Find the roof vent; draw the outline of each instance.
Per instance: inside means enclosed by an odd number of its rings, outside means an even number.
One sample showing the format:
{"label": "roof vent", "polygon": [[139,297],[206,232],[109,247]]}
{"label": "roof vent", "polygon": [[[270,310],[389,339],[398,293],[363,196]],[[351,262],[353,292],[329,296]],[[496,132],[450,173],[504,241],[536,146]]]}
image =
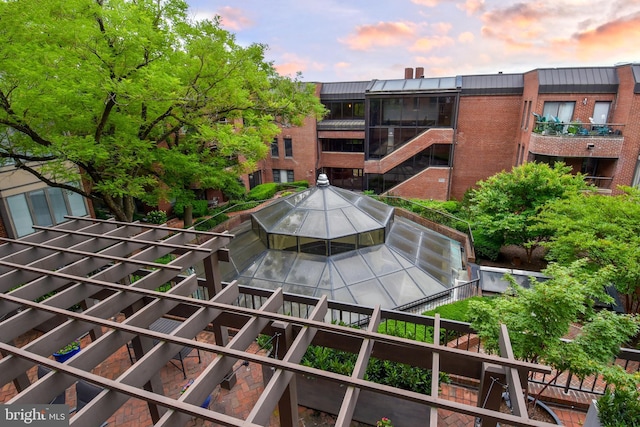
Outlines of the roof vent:
{"label": "roof vent", "polygon": [[329,182],[328,178],[326,174],[319,174],[318,178],[316,183],[318,187],[322,187],[329,186]]}

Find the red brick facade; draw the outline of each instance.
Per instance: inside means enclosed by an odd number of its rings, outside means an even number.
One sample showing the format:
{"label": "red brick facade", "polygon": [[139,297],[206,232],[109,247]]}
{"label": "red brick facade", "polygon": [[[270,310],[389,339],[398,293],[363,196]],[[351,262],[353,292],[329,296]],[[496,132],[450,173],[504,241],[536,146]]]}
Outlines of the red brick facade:
{"label": "red brick facade", "polygon": [[[365,160],[365,153],[339,152],[323,152],[320,143],[322,139],[354,139],[365,140],[366,130],[317,130],[316,121],[308,118],[301,128],[283,128],[278,138],[279,156],[261,161],[262,182],[273,181],[272,169],[294,170],[295,180],[308,180],[313,186],[317,174],[325,168],[363,169],[365,174],[383,174],[433,144],[453,144],[451,167],[432,167],[420,172],[390,190],[394,195],[440,199],[461,199],[467,190],[475,186],[477,182],[497,173],[538,157],[562,160],[576,172],[584,171],[587,164],[597,168],[597,175],[608,182],[608,186],[615,195],[617,185],[632,185],[640,151],[640,94],[635,93],[634,64],[612,68],[617,74],[617,91],[588,87],[584,93],[541,88],[539,83],[542,70],[535,70],[522,74],[521,92],[482,94],[465,93],[464,86],[460,90],[455,126],[451,128],[431,128],[410,142],[381,159]],[[533,113],[543,114],[545,102],[571,102],[575,105],[571,121],[581,121],[587,129],[597,101],[611,102],[611,107],[606,122],[615,125],[618,134],[605,136],[545,135],[533,132],[536,125]],[[284,157],[283,138],[291,138],[293,143],[293,157]],[[322,85],[318,84],[319,95]]]}

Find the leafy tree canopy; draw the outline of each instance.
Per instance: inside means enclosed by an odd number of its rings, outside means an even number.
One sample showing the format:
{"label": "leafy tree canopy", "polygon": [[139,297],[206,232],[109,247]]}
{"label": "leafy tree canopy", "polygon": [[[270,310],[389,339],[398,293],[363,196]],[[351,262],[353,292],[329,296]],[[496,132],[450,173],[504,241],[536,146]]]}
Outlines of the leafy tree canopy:
{"label": "leafy tree canopy", "polygon": [[568,199],[551,202],[541,213],[538,218],[540,228],[553,231],[551,238],[543,244],[548,250],[547,257],[563,265],[568,265],[579,258],[584,258],[588,261],[583,268],[587,271],[596,271],[602,268],[612,269],[613,274],[611,280],[621,294],[626,296],[626,312],[637,312],[640,307],[638,291],[640,287],[640,190],[623,187],[624,193],[618,196],[609,196],[593,194],[574,194]]}
{"label": "leafy tree canopy", "polygon": [[544,230],[531,228],[536,222],[536,217],[544,205],[552,200],[566,198],[588,188],[581,174],[571,175],[571,168],[561,163],[556,163],[552,166],[543,163],[529,162],[514,168],[509,172],[504,171],[477,183],[477,188],[471,191],[469,198],[475,233],[482,234],[482,241],[489,241],[498,248],[504,245],[517,245],[525,248],[529,259],[533,250],[546,235]]}
{"label": "leafy tree canopy", "polygon": [[[499,296],[492,305],[482,301],[471,301],[470,306],[472,325],[478,332],[488,352],[498,352],[500,323],[507,324],[514,354],[517,358],[551,365],[559,372],[569,371],[581,378],[596,373],[616,371],[610,365],[622,346],[638,332],[638,317],[622,315],[607,311],[594,311],[594,301],[608,301],[612,299],[603,292],[605,285],[611,280],[612,268],[603,268],[594,273],[583,270],[587,260],[578,260],[568,266],[561,266],[553,262],[544,272],[551,280],[534,282],[530,288],[519,287],[512,279],[511,291]],[[582,324],[580,332],[570,343],[560,340],[569,333],[570,326],[576,323]],[[551,377],[549,384],[555,379]]]}
{"label": "leafy tree canopy", "polygon": [[[252,169],[257,161],[266,155],[268,142],[279,132],[278,123],[297,125],[308,115],[320,116],[325,111],[314,94],[314,87],[277,74],[273,66],[264,59],[265,45],[255,44],[245,47],[238,45],[232,34],[220,28],[218,21],[190,21],[187,16],[187,4],[181,0],[7,0],[0,3],[0,126],[0,156],[51,185],[63,187],[104,203],[119,220],[132,220],[134,197],[154,205],[162,198],[188,201],[193,199],[193,187],[223,188],[234,183],[238,175]],[[69,183],[78,182],[77,167],[81,172],[85,186]]]}

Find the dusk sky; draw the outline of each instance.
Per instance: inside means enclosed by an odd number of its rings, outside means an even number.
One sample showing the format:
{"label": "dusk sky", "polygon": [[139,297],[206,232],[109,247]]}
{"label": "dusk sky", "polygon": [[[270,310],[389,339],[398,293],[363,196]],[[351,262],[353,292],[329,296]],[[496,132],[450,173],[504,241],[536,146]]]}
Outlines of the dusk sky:
{"label": "dusk sky", "polygon": [[623,62],[640,62],[640,0],[550,0],[528,1],[496,0],[275,0],[271,1],[257,0],[187,0],[192,18],[201,19],[220,15],[223,28],[235,34],[238,44],[262,43],[269,46],[266,60],[272,61],[281,74],[294,76],[300,70],[304,81],[330,82],[404,78],[404,67],[425,67],[425,77],[524,72],[537,68],[587,66],[610,66]]}

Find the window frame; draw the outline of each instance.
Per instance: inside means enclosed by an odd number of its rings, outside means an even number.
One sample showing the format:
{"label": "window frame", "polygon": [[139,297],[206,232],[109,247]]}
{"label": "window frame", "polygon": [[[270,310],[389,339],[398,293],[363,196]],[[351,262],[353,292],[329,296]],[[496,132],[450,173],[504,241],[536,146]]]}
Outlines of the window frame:
{"label": "window frame", "polygon": [[293,156],[293,147],[292,138],[283,138],[284,144],[285,158],[292,158]]}

